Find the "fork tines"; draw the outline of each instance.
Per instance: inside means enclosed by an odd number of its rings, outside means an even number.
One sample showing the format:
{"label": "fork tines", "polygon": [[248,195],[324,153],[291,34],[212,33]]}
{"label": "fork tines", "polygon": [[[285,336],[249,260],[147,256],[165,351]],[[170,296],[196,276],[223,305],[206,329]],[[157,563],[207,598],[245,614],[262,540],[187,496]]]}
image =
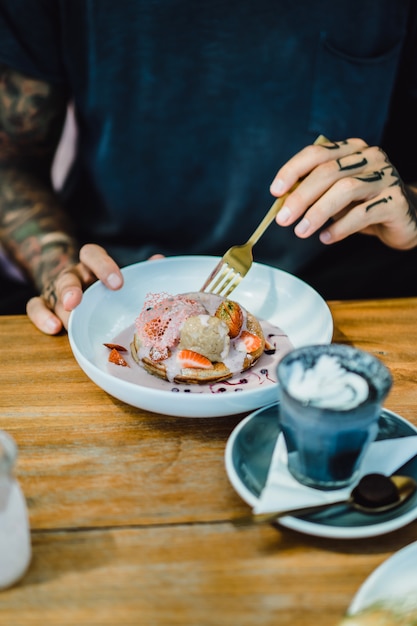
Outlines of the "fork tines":
{"label": "fork tines", "polygon": [[201,291],[205,291],[226,297],[234,290],[243,278],[241,274],[229,266],[227,262],[220,261],[201,289]]}

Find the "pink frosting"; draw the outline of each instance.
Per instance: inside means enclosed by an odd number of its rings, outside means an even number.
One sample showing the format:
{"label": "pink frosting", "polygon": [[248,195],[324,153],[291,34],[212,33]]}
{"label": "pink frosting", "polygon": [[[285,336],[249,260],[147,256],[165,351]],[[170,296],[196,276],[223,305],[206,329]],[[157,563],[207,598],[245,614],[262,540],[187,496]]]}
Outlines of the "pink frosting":
{"label": "pink frosting", "polygon": [[180,330],[185,320],[191,316],[202,314],[207,314],[205,307],[199,302],[185,295],[179,295],[173,296],[166,293],[154,294],[156,293],[150,293],[146,296],[143,308],[136,321],[136,329],[140,340],[143,346],[151,347],[161,353],[177,345],[179,338]]}

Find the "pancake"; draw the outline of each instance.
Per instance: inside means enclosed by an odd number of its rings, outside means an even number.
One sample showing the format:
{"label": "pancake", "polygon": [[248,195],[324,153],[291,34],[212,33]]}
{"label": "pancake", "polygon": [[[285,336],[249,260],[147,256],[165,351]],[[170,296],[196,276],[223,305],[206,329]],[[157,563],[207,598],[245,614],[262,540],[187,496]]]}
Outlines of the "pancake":
{"label": "pancake", "polygon": [[192,292],[173,296],[165,293],[147,295],[142,309],[135,323],[135,332],[130,346],[133,359],[151,374],[175,383],[193,384],[218,382],[229,378],[252,367],[263,353],[265,346],[265,340],[261,325],[257,318],[236,302],[213,294],[200,292]]}

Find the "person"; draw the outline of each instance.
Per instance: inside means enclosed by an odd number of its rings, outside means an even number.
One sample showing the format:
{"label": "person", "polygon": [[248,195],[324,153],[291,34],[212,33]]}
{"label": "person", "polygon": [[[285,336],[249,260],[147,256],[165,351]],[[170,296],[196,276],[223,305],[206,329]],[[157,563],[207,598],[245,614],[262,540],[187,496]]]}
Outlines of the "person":
{"label": "person", "polygon": [[[272,264],[307,280],[327,298],[416,296],[414,276],[417,244],[416,182],[417,10],[412,0],[322,0],[302,3],[238,0],[193,3],[179,0],[99,0],[2,0],[0,7],[0,237],[4,251],[26,278],[27,313],[36,327],[54,335],[67,325],[69,312],[81,302],[83,290],[97,278],[112,290],[122,288],[121,266],[162,255],[199,254],[221,255],[233,244],[245,242],[275,198],[300,183],[254,250],[256,261]],[[75,159],[61,190],[51,185],[51,167],[69,104],[74,108],[78,133]],[[330,140],[324,146],[312,144],[320,133]],[[9,278],[1,292],[23,284]]]}

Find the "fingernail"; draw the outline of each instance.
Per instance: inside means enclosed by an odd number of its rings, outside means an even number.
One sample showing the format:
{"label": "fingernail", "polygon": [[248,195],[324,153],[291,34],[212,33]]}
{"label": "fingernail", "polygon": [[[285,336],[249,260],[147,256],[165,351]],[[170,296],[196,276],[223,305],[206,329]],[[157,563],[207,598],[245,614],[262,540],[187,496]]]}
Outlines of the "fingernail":
{"label": "fingernail", "polygon": [[308,219],[304,218],[300,222],[295,229],[296,234],[301,235],[305,234],[309,229],[310,227],[310,223]]}
{"label": "fingernail", "polygon": [[291,211],[287,206],[283,206],[279,212],[278,212],[276,220],[278,224],[283,225],[288,222],[291,216]]}
{"label": "fingernail", "polygon": [[122,281],[121,277],[117,274],[115,273],[111,273],[107,278],[107,282],[109,286],[113,289],[117,289],[121,287],[122,285]]}
{"label": "fingernail", "polygon": [[73,296],[73,292],[71,291],[67,291],[63,296],[63,300],[62,298],[64,308],[67,308],[69,301]]}
{"label": "fingernail", "polygon": [[331,239],[331,235],[329,231],[328,230],[324,230],[320,233],[319,238],[322,243],[328,243]]}
{"label": "fingernail", "polygon": [[283,180],[278,178],[271,183],[270,190],[273,194],[279,195],[283,194],[282,193],[285,189],[285,184]]}
{"label": "fingernail", "polygon": [[52,317],[48,317],[45,321],[45,331],[53,333],[59,330],[61,326],[59,321],[56,319]]}

